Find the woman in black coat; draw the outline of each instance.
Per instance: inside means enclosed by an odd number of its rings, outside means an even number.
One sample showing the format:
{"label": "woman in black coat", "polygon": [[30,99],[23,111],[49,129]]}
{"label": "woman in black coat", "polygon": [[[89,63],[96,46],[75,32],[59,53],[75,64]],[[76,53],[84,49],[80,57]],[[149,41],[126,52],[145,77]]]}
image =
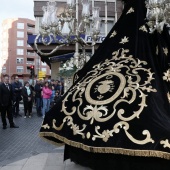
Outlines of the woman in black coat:
{"label": "woman in black coat", "polygon": [[28,113],[29,118],[31,118],[32,106],[33,93],[31,87],[30,89],[30,85],[29,82],[25,82],[24,85],[23,90],[22,88],[22,92],[24,107],[24,111],[25,115],[24,117],[25,119],[27,115],[27,111]]}

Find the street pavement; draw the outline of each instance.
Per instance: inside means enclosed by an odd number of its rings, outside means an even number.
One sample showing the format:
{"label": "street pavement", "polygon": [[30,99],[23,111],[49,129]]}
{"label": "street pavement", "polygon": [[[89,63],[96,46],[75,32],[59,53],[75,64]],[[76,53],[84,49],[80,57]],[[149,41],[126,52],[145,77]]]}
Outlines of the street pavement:
{"label": "street pavement", "polygon": [[20,104],[20,112],[23,116],[21,117],[14,118],[14,123],[20,127],[18,128],[9,128],[9,124],[6,130],[2,129],[2,124],[0,124],[0,170],[90,170],[89,168],[83,167],[79,165],[75,164],[69,160],[63,162],[64,147],[57,147],[46,142],[39,137],[39,131],[43,120],[41,117],[37,117],[35,107],[33,109],[33,113],[32,118],[28,118],[24,119],[23,114],[23,106],[24,105]]}

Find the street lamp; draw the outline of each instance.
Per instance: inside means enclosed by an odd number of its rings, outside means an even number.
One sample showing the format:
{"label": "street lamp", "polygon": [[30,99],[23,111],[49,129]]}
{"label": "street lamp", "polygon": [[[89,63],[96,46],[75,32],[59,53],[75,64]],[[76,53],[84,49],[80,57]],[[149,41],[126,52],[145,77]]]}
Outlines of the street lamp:
{"label": "street lamp", "polygon": [[[101,19],[99,16],[100,7],[93,7],[92,10],[92,17],[90,17],[90,1],[88,0],[82,0],[82,13],[80,22],[78,24],[78,0],[67,0],[67,7],[63,10],[65,11],[58,16],[57,15],[57,3],[51,1],[47,2],[47,6],[42,7],[44,14],[42,20],[41,29],[35,39],[34,44],[37,51],[39,53],[42,55],[47,56],[52,54],[58,50],[61,47],[72,44],[76,44],[76,51],[74,57],[74,62],[76,63],[77,67],[78,68],[82,68],[85,62],[86,62],[86,58],[85,47],[87,46],[91,46],[91,47],[95,46],[98,36],[100,32],[101,23]],[[37,43],[40,38],[42,42],[45,46],[51,45],[51,43],[55,42],[56,46],[51,52],[47,53],[42,52],[39,48]],[[90,44],[84,40],[83,35],[84,35],[89,31],[90,27],[91,25],[92,31],[91,35],[93,40]],[[81,47],[83,52],[83,55],[79,55],[78,50],[78,43]],[[64,33],[63,31],[67,26],[68,32],[69,33]],[[74,15],[75,10],[76,12],[76,18]],[[78,62],[81,60],[85,61],[83,62]]]}

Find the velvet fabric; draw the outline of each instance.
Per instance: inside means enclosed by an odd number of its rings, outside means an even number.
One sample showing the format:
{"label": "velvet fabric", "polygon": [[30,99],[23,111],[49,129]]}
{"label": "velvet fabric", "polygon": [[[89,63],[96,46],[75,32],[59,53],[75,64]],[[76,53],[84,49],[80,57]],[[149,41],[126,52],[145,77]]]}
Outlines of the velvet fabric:
{"label": "velvet fabric", "polygon": [[[120,157],[119,163],[128,162],[130,167],[133,166],[139,169],[147,169],[146,166],[140,166],[147,162],[152,162],[163,159],[165,164],[164,170],[168,167],[170,156],[170,108],[169,99],[170,81],[169,77],[170,49],[170,37],[167,27],[160,33],[156,31],[152,34],[149,33],[146,17],[146,9],[144,0],[126,0],[125,7],[123,13],[104,41],[87,64],[79,71],[75,74],[73,86],[64,95],[58,102],[46,115],[40,131],[40,136],[55,144],[58,143],[63,143],[68,144],[65,153],[65,159],[71,158],[74,161],[83,165],[90,156],[93,161],[84,165],[95,169],[103,160],[103,164],[108,164],[104,161],[108,157],[110,162],[114,164],[109,164],[111,169]],[[138,163],[134,165],[130,164],[135,159]],[[94,161],[100,157],[100,162]],[[117,170],[121,168],[115,165]],[[154,164],[150,163],[150,167]]]}

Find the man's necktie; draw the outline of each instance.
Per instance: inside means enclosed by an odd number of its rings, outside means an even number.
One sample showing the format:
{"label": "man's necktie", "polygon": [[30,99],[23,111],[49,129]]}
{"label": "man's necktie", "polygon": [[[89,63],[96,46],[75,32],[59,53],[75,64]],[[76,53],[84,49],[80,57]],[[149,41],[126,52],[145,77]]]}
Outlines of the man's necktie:
{"label": "man's necktie", "polygon": [[6,86],[8,89],[9,91],[9,85],[7,83]]}

